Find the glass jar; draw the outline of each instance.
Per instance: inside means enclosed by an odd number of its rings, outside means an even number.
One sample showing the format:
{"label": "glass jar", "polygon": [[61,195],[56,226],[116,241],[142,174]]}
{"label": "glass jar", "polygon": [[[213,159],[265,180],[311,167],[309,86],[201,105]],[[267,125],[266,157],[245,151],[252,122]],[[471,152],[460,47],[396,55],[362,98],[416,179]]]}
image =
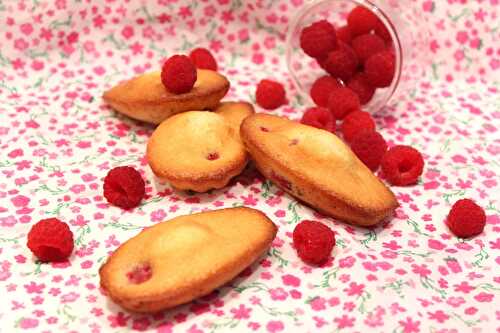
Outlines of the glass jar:
{"label": "glass jar", "polygon": [[430,66],[430,61],[428,49],[429,29],[418,1],[414,0],[312,0],[304,5],[291,22],[288,30],[286,58],[288,67],[295,85],[301,97],[313,104],[309,93],[312,85],[316,79],[327,74],[320,66],[318,61],[306,55],[300,47],[300,35],[304,28],[317,21],[326,19],[337,28],[347,24],[347,17],[351,10],[357,6],[363,6],[371,11],[383,24],[391,36],[393,49],[395,57],[395,74],[390,86],[376,89],[375,94],[371,100],[363,106],[363,110],[374,113],[391,103],[397,100],[398,96],[409,93]]}

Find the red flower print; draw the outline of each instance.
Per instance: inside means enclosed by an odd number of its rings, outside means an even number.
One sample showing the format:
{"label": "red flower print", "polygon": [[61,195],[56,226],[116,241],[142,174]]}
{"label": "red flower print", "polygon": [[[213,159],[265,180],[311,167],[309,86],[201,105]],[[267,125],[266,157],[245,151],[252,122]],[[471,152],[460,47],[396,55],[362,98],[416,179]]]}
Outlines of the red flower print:
{"label": "red flower print", "polygon": [[399,321],[399,323],[403,328],[403,332],[406,333],[419,333],[420,331],[419,327],[420,325],[420,321],[414,321],[409,317],[407,317],[405,321]]}

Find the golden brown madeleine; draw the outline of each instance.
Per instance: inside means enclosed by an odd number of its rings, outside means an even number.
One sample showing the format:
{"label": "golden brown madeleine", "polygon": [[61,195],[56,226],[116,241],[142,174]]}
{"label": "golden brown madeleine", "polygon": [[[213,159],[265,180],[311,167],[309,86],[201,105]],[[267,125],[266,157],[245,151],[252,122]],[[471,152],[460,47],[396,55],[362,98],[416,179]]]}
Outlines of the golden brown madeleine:
{"label": "golden brown madeleine", "polygon": [[233,127],[239,132],[242,121],[247,117],[254,114],[254,109],[251,103],[243,102],[226,101],[221,103],[213,110],[218,114],[224,117],[229,124]]}
{"label": "golden brown madeleine", "polygon": [[230,86],[229,82],[224,76],[217,72],[209,70],[197,69],[197,80],[193,88],[190,92],[182,94],[174,94],[169,92],[164,86],[161,81],[161,72],[157,71],[143,74],[125,82],[121,83],[107,91],[103,95],[103,99],[112,106],[115,110],[132,118],[154,124],[158,124],[169,117],[177,113],[193,110],[203,110],[215,108],[226,94]]}
{"label": "golden brown madeleine", "polygon": [[330,132],[297,123],[281,117],[264,114],[256,114],[245,119],[242,124],[240,133],[249,153],[264,176],[274,181],[277,186],[327,215],[361,226],[374,225],[391,214],[398,205],[394,195],[355,155],[340,139]]}
{"label": "golden brown madeleine", "polygon": [[137,312],[155,312],[182,304],[207,294],[231,280],[258,258],[269,248],[277,232],[277,228],[270,219],[260,211],[249,208],[243,207],[217,210],[182,216],[155,225],[146,229],[120,246],[99,270],[101,285],[115,302],[126,309]]}
{"label": "golden brown madeleine", "polygon": [[230,179],[242,172],[248,162],[248,156],[237,129],[230,125],[223,116],[212,112],[196,111],[189,111],[174,116],[161,123],[152,134],[147,146],[147,160],[152,170],[158,177],[167,181],[175,188],[203,192],[216,188],[221,188],[227,185]]}

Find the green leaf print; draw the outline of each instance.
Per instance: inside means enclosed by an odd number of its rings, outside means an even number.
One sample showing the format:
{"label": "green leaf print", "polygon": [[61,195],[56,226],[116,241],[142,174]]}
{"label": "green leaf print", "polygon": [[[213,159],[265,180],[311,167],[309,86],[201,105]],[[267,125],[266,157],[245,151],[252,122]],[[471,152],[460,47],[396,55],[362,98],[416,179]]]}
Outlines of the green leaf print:
{"label": "green leaf print", "polygon": [[288,265],[289,261],[283,258],[282,256],[282,252],[276,248],[273,247],[269,252],[269,255],[277,259],[281,268]]}

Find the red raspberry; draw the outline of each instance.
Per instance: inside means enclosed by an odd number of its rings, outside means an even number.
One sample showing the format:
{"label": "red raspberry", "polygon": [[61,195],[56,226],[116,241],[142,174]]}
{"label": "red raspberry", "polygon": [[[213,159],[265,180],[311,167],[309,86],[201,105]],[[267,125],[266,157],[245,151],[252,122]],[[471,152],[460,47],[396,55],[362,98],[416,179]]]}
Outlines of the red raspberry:
{"label": "red raspberry", "polygon": [[357,36],[368,33],[374,29],[377,23],[378,19],[376,15],[371,11],[367,8],[363,6],[356,6],[349,14],[347,20],[350,31],[353,36]]}
{"label": "red raspberry", "polygon": [[369,113],[362,111],[354,111],[347,115],[344,120],[342,124],[342,131],[344,139],[348,142],[351,142],[357,134],[366,131],[375,131],[375,123]]}
{"label": "red raspberry", "polygon": [[256,101],[258,105],[265,109],[269,110],[273,110],[287,103],[285,89],[281,83],[275,81],[264,79],[259,82],[257,86],[256,93]]}
{"label": "red raspberry", "polygon": [[166,89],[175,94],[180,94],[189,92],[193,87],[197,79],[197,73],[196,68],[190,59],[190,58],[184,55],[174,55],[167,60],[162,67],[161,78],[162,82]]}
{"label": "red raspberry", "polygon": [[376,54],[370,57],[365,63],[365,71],[367,80],[375,87],[387,87],[391,84],[394,77],[395,71],[395,57],[393,53],[389,51],[384,51]]}
{"label": "red raspberry", "polygon": [[385,50],[385,43],[383,39],[376,35],[372,34],[363,34],[353,39],[352,43],[352,47],[356,54],[358,58],[359,62],[364,63],[369,58],[373,55],[377,53]]}
{"label": "red raspberry", "polygon": [[360,102],[358,97],[351,89],[347,88],[340,88],[335,90],[330,94],[328,103],[330,111],[336,119],[343,119],[347,115],[352,112],[360,110]]}
{"label": "red raspberry", "polygon": [[483,232],[486,222],[486,216],[484,210],[472,200],[468,199],[460,199],[452,207],[447,218],[446,223],[454,235],[461,238],[468,238],[479,234]]}
{"label": "red raspberry", "polygon": [[316,80],[312,86],[310,91],[310,95],[314,102],[319,106],[324,107],[328,107],[328,101],[330,93],[334,90],[342,87],[341,82],[337,79],[327,75]]}
{"label": "red raspberry", "polygon": [[347,87],[352,90],[356,93],[360,101],[361,105],[364,105],[370,102],[375,92],[375,88],[369,82],[365,74],[361,72],[355,74],[353,78],[348,83]]}
{"label": "red raspberry", "polygon": [[336,128],[336,121],[332,114],[327,109],[319,107],[314,107],[306,110],[300,122],[303,124],[326,130],[330,132],[334,133]]}
{"label": "red raspberry", "polygon": [[391,148],[384,156],[381,163],[382,170],[387,180],[393,185],[402,186],[415,184],[423,171],[424,165],[424,161],[422,156],[419,151],[409,146],[399,145]]}
{"label": "red raspberry", "polygon": [[64,261],[71,255],[74,246],[73,239],[73,234],[67,224],[55,218],[48,218],[40,221],[34,225],[32,227],[28,234],[27,246],[38,259],[43,262],[59,262]]}
{"label": "red raspberry", "polygon": [[104,179],[104,183],[103,187],[104,191],[104,196],[110,204],[126,209],[134,208],[139,205],[145,194],[145,184],[139,172],[133,168],[128,166],[121,166],[110,170]]}
{"label": "red raspberry", "polygon": [[377,35],[387,42],[391,42],[392,40],[391,36],[388,29],[380,19],[377,19],[377,22],[375,27],[374,30]]}
{"label": "red raspberry", "polygon": [[338,49],[335,50],[329,53],[327,57],[320,63],[322,68],[334,77],[338,78],[346,82],[352,77],[356,70],[358,65],[358,61],[357,57],[355,53],[350,46],[344,43],[340,43]]}
{"label": "red raspberry", "polygon": [[302,30],[300,38],[300,43],[301,47],[306,54],[314,58],[322,58],[326,57],[328,53],[337,47],[337,40],[334,26],[326,20],[322,20],[314,23]]}
{"label": "red raspberry", "polygon": [[293,232],[293,244],[300,258],[306,263],[314,265],[320,265],[326,262],[330,258],[332,250],[335,245],[335,234],[329,227],[319,222],[306,220],[299,223],[295,228]]}
{"label": "red raspberry", "polygon": [[350,144],[352,150],[356,155],[370,170],[375,171],[379,168],[382,159],[387,150],[387,144],[382,135],[375,131],[365,131],[356,135],[353,139]]}
{"label": "red raspberry", "polygon": [[216,71],[218,67],[215,59],[209,50],[205,48],[197,48],[193,50],[192,50],[189,56],[189,57],[195,66],[200,69],[206,69]]}
{"label": "red raspberry", "polygon": [[350,44],[352,40],[352,36],[348,26],[346,25],[341,27],[336,30],[337,40],[347,44]]}

